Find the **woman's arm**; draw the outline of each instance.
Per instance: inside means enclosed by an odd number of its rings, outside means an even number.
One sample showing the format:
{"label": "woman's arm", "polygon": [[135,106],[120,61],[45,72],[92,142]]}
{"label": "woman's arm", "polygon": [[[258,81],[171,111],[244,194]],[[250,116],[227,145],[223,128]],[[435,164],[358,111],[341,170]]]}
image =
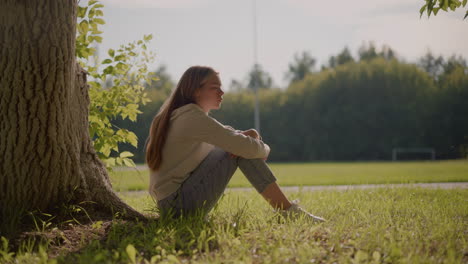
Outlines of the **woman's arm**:
{"label": "woman's arm", "polygon": [[261,136],[260,135],[256,130],[252,128],[248,130],[243,131],[239,130],[236,129],[228,125],[223,125],[224,127],[241,134],[252,137],[253,138],[261,140]]}
{"label": "woman's arm", "polygon": [[177,127],[173,127],[176,134],[179,133],[185,137],[189,137],[201,141],[217,146],[228,152],[248,159],[263,158],[267,157],[269,155],[270,149],[268,145],[254,136],[260,137],[257,132],[251,129],[246,131],[235,130],[231,127],[222,124],[202,111],[195,110],[188,113],[177,123]]}
{"label": "woman's arm", "polygon": [[[256,130],[252,128],[252,129],[247,130],[243,131],[240,131],[241,134],[254,138],[258,140],[262,140],[261,136],[260,135]],[[231,153],[230,152],[230,156],[233,158],[238,156]],[[266,157],[262,158],[265,160],[268,158]],[[231,127],[230,127],[230,128],[234,129]],[[237,129],[236,131],[238,131]]]}

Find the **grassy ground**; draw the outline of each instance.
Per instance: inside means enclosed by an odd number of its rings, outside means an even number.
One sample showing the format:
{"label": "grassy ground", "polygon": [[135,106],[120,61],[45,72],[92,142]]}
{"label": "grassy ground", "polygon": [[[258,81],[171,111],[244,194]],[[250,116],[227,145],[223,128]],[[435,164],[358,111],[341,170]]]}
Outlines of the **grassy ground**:
{"label": "grassy ground", "polygon": [[[176,263],[180,262],[203,263],[468,263],[468,190],[434,190],[415,188],[380,188],[371,190],[291,192],[287,195],[293,199],[300,199],[303,206],[312,212],[328,219],[326,223],[314,225],[300,219],[293,221],[279,222],[264,200],[254,191],[228,191],[210,216],[210,221],[206,222],[200,217],[175,221],[164,219],[147,223],[135,223],[116,220],[106,223],[94,222],[96,238],[90,242],[78,242],[73,250],[68,249],[66,239],[60,245],[53,239],[41,243],[40,250],[33,251],[31,245],[23,247],[22,251],[13,256],[5,247],[0,249],[0,262],[15,261],[19,263],[47,263],[51,254],[59,256],[53,260],[62,263]],[[122,198],[141,211],[154,211],[154,202],[146,195],[129,195]]]}
{"label": "grassy ground", "polygon": [[[320,185],[361,184],[407,183],[428,182],[464,182],[468,181],[468,161],[462,160],[460,161],[413,162],[367,162],[345,163],[292,163],[286,164],[274,163],[269,165],[282,186]],[[126,171],[115,171],[111,173],[111,178],[115,189],[119,191],[134,190],[147,190],[149,179],[149,172],[145,170],[140,171],[134,170]],[[242,174],[240,170],[237,170],[228,187],[247,187],[251,185]]]}

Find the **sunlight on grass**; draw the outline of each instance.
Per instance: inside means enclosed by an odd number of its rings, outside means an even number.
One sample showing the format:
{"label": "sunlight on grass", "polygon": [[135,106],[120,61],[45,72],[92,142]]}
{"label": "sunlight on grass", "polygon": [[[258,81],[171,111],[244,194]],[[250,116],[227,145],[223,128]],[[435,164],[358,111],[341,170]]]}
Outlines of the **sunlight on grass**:
{"label": "sunlight on grass", "polygon": [[[468,181],[468,161],[462,160],[458,161],[414,162],[367,162],[345,163],[274,163],[269,165],[282,186],[330,185],[365,184],[406,183],[429,182],[461,182]],[[149,172],[145,170],[140,171],[133,169],[125,171],[114,171],[110,173],[114,189],[118,191],[135,190],[147,190],[149,182]],[[250,187],[250,183],[245,179],[240,170],[237,170],[228,186],[231,187]]]}
{"label": "sunlight on grass", "polygon": [[[379,188],[364,190],[298,192],[287,192],[290,199],[300,199],[302,206],[314,214],[325,217],[328,221],[321,224],[312,224],[303,219],[292,221],[281,220],[256,191],[245,191],[231,190],[227,191],[209,217],[208,223],[200,216],[181,219],[161,218],[147,222],[132,222],[117,220],[111,222],[104,237],[86,244],[77,252],[65,252],[56,259],[60,263],[181,263],[365,263],[466,263],[468,248],[468,190],[457,189],[451,190],[412,188]],[[6,249],[0,249],[0,261],[9,254],[11,259],[21,260],[26,263],[47,263],[47,243],[41,243],[38,251],[23,251],[14,255]],[[121,193],[123,199],[138,210],[153,213],[157,211],[154,202],[147,194]]]}
{"label": "sunlight on grass", "polygon": [[[229,191],[222,198],[219,205],[210,215],[210,223],[205,223],[202,219],[179,221],[128,226],[122,230],[117,229],[113,241],[119,241],[117,245],[104,243],[103,248],[89,248],[89,254],[95,250],[101,252],[110,246],[122,252],[130,243],[136,247],[140,260],[156,256],[157,260],[165,259],[170,261],[169,254],[180,260],[189,260],[195,263],[238,263],[242,262],[285,263],[336,262],[340,263],[359,262],[394,263],[398,262],[415,263],[439,262],[456,263],[467,259],[464,255],[468,249],[467,235],[468,215],[468,190],[428,190],[416,188],[360,190],[344,191],[294,192],[288,194],[291,199],[300,199],[304,208],[329,220],[325,224],[315,225],[311,224],[302,219],[296,221],[283,223],[278,222],[277,216],[255,191]],[[139,196],[124,196],[127,202],[140,210],[154,210],[154,203],[147,195]],[[126,260],[123,255],[115,260]]]}

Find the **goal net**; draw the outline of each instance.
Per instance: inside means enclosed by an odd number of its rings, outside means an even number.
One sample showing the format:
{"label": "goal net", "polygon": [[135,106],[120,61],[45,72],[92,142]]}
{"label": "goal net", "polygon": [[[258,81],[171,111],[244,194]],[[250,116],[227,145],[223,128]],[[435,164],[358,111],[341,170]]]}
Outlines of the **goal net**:
{"label": "goal net", "polygon": [[402,160],[435,160],[435,149],[431,148],[394,148],[392,151],[392,159],[393,161]]}

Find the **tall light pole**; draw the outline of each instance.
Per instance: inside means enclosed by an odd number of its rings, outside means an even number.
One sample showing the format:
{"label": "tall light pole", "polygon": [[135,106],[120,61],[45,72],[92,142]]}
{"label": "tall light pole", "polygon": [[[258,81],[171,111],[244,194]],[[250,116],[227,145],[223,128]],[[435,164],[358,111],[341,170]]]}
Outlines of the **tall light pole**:
{"label": "tall light pole", "polygon": [[[253,85],[255,97],[254,118],[254,122],[255,128],[260,134],[260,120],[259,109],[258,88],[259,90],[258,83],[258,78],[259,76],[254,75],[254,80]],[[257,28],[256,7],[256,0],[253,0],[253,19],[254,39],[253,43],[254,47],[253,46],[254,54],[254,74],[257,74],[257,67],[258,63],[257,52]]]}

